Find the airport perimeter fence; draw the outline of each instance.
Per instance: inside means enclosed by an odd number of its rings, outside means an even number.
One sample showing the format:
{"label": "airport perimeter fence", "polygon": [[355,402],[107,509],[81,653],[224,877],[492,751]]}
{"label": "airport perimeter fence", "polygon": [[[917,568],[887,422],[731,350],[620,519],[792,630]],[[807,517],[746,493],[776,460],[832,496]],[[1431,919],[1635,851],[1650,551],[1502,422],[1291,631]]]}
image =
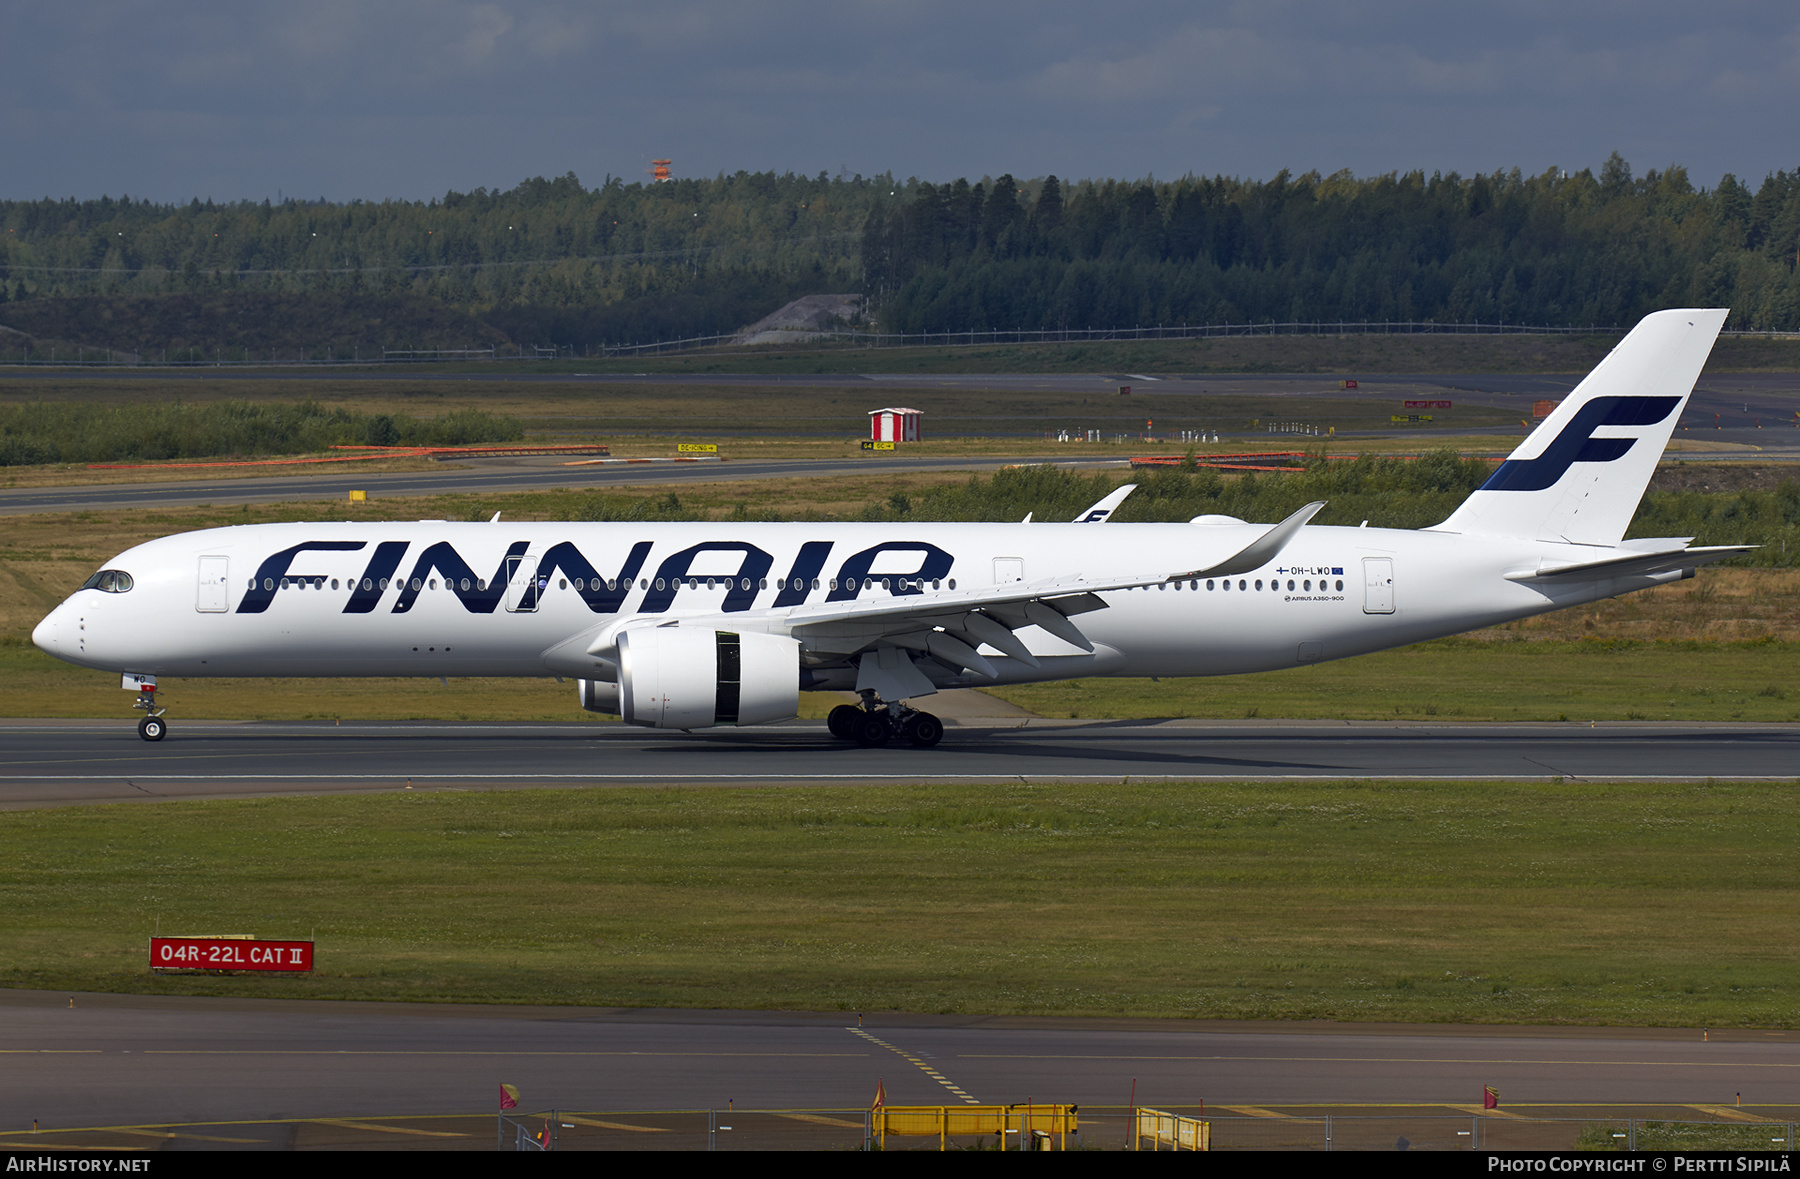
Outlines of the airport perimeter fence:
{"label": "airport perimeter fence", "polygon": [[[904,333],[883,333],[854,329],[792,329],[796,340],[872,350],[917,347],[965,347],[1017,344],[1148,341],[1285,335],[1528,335],[1573,336],[1600,334],[1623,335],[1625,328],[1604,325],[1564,326],[1474,322],[1317,320],[1274,323],[1225,323],[1205,325],[1169,325],[1108,329],[1007,329]],[[611,357],[702,350],[721,347],[780,348],[782,343],[746,345],[741,332],[637,344],[605,345],[586,354]],[[1727,330],[1721,336],[1755,338],[1795,338],[1800,332],[1763,330]],[[576,356],[574,349],[565,349],[564,356]]]}
{"label": "airport perimeter fence", "polygon": [[[872,1149],[868,1109],[733,1110],[727,1109],[564,1111],[560,1110],[433,1116],[371,1116],[264,1122],[219,1122],[0,1133],[0,1150],[36,1149],[302,1151],[357,1150],[456,1151],[854,1151]],[[1749,1120],[1697,1121],[1639,1117],[1545,1117],[1516,1113],[1269,1113],[1265,1116],[1207,1113],[1195,1107],[1164,1108],[1206,1120],[1212,1151],[1418,1151],[1571,1152],[1694,1151],[1749,1153],[1792,1151],[1795,1123],[1743,1113]],[[1128,1149],[1132,1117],[1126,1107],[1081,1107],[1069,1149],[1117,1151]],[[995,1150],[999,1139],[992,1134],[951,1137],[950,1150]],[[890,1137],[887,1150],[937,1151],[937,1137]]]}
{"label": "airport perimeter fence", "polygon": [[[1320,321],[1273,323],[1225,323],[1205,325],[1162,325],[1104,329],[990,329],[912,333],[885,333],[854,329],[792,329],[794,337],[809,342],[873,349],[920,347],[962,347],[1037,343],[1124,342],[1282,335],[1414,334],[1489,335],[1576,335],[1619,332],[1618,328],[1591,325],[1570,327],[1495,323],[1448,323],[1429,321]],[[605,346],[605,355],[612,356],[701,349],[741,344],[741,332],[640,344]],[[751,346],[780,347],[780,343]]]}
{"label": "airport perimeter fence", "polygon": [[[1793,1150],[1795,1123],[1772,1121],[1735,1122],[1626,1118],[1543,1118],[1505,1114],[1434,1115],[1430,1114],[1279,1116],[1208,1115],[1190,1109],[1209,1125],[1212,1151],[1630,1152],[1634,1151],[1785,1152]],[[598,1114],[556,1111],[518,1120],[502,1150],[873,1150],[867,1110],[753,1111],[697,1110]],[[1078,1112],[1079,1131],[1069,1137],[1070,1150],[1130,1150],[1130,1111],[1087,1107]],[[994,1135],[951,1136],[950,1149],[993,1150],[1000,1146]],[[937,1137],[890,1138],[887,1150],[939,1150]]]}
{"label": "airport perimeter fence", "polygon": [[[75,356],[54,348],[48,353],[0,349],[0,367],[80,368],[271,368],[477,362],[506,363],[615,358],[727,349],[737,352],[776,349],[798,342],[861,350],[1096,342],[1127,342],[1288,335],[1622,335],[1625,329],[1606,325],[1564,326],[1474,322],[1317,320],[1268,323],[1183,324],[1111,329],[1002,329],[907,333],[885,333],[854,329],[769,329],[790,332],[792,341],[749,344],[741,332],[638,343],[607,343],[584,345],[518,345],[510,348],[384,349],[365,357],[354,347],[346,357],[333,347],[281,354],[245,348],[183,349],[175,355],[78,346]],[[1776,330],[1726,330],[1721,337],[1785,339],[1800,333]]]}
{"label": "airport perimeter fence", "polygon": [[1472,1114],[1464,1117],[1408,1115],[1327,1115],[1319,1117],[1209,1117],[1212,1150],[1347,1151],[1597,1151],[1689,1151],[1784,1152],[1792,1150],[1794,1123],[1772,1122],[1671,1121],[1662,1119],[1541,1118],[1525,1116]]}

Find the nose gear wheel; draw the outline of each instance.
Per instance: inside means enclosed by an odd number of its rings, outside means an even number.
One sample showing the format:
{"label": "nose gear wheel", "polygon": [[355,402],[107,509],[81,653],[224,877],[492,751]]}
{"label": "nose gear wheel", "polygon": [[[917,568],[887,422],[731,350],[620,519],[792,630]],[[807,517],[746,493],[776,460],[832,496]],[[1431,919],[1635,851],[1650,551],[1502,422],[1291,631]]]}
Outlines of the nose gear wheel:
{"label": "nose gear wheel", "polygon": [[138,695],[133,704],[133,708],[146,714],[139,722],[137,728],[138,734],[143,740],[153,742],[162,740],[167,731],[167,724],[162,718],[166,710],[158,707],[155,700],[156,685],[149,683],[140,685]]}

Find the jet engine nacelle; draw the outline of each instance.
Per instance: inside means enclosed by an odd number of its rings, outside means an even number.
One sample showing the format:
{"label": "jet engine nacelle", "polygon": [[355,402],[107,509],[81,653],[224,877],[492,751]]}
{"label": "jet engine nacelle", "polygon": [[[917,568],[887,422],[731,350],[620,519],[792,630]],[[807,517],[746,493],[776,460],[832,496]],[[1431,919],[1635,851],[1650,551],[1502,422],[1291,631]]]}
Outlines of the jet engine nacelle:
{"label": "jet engine nacelle", "polygon": [[725,724],[753,724],[793,718],[798,712],[800,642],[784,636],[679,626],[632,628],[619,635],[620,668],[619,691],[620,714],[626,722],[646,727],[690,729]]}

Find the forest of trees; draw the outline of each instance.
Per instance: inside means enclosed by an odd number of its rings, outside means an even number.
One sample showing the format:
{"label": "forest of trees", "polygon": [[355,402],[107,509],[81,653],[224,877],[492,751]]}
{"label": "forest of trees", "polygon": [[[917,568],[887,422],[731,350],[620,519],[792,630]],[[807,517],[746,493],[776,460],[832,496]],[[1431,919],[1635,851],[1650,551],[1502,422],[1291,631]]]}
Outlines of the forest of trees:
{"label": "forest of trees", "polygon": [[1086,182],[1064,188],[1053,176],[1025,186],[1004,175],[989,185],[919,185],[910,200],[871,221],[864,238],[863,266],[886,329],[908,331],[1149,326],[1156,324],[1338,320],[1524,323],[1561,326],[1627,326],[1651,310],[1672,305],[1731,306],[1733,328],[1800,328],[1800,288],[1794,277],[1800,232],[1800,171],[1770,175],[1754,193],[1729,174],[1711,191],[1696,190],[1680,167],[1635,178],[1616,154],[1600,172],[1455,176],[1278,176],[1266,182],[1190,177],[1171,183]]}
{"label": "forest of trees", "polygon": [[[806,293],[858,290],[860,234],[872,210],[894,187],[891,179],[739,175],[630,186],[615,178],[589,190],[574,176],[528,180],[507,192],[451,192],[433,201],[154,204],[125,198],[0,202],[0,323],[37,336],[54,336],[69,316],[7,304],[74,298],[106,300],[71,309],[134,325],[156,318],[128,305],[131,299],[180,295],[190,299],[190,336],[224,335],[226,345],[276,346],[218,321],[215,295],[269,295],[268,331],[278,336],[295,313],[295,294],[322,308],[310,341],[321,344],[352,301],[377,302],[395,314],[372,345],[444,347],[441,309],[430,327],[412,325],[405,308],[422,315],[433,305],[471,315],[514,343],[584,345],[729,332]],[[152,341],[94,337],[86,343],[141,348]],[[465,346],[487,346],[495,340],[472,328]]]}
{"label": "forest of trees", "polygon": [[[944,183],[766,173],[586,188],[573,175],[424,201],[153,204],[124,198],[0,202],[0,325],[49,336],[57,300],[105,299],[115,322],[143,321],[120,302],[183,295],[197,306],[255,291],[292,319],[293,298],[339,307],[358,299],[441,309],[434,339],[459,315],[517,343],[580,346],[728,332],[805,293],[866,291],[872,320],[884,331],[1103,328],[1189,323],[1375,320],[1626,326],[1649,310],[1672,305],[1730,305],[1732,328],[1800,330],[1800,170],[1772,174],[1753,187],[1728,174],[1711,188],[1697,188],[1680,166],[1638,175],[1616,155],[1595,172],[1293,176],[1062,183],[1055,177]],[[380,343],[405,347],[398,325]]]}

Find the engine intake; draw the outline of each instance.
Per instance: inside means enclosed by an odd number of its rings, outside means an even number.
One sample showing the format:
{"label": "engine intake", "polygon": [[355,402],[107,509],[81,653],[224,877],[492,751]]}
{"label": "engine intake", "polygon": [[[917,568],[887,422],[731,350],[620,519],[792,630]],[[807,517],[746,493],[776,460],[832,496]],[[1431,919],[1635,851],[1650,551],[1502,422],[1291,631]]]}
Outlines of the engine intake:
{"label": "engine intake", "polygon": [[799,641],[790,638],[754,632],[741,633],[704,628],[650,627],[628,629],[619,636],[620,672],[618,696],[621,717],[629,723],[647,727],[689,729],[726,725],[747,725],[787,719],[797,716],[799,684]]}

